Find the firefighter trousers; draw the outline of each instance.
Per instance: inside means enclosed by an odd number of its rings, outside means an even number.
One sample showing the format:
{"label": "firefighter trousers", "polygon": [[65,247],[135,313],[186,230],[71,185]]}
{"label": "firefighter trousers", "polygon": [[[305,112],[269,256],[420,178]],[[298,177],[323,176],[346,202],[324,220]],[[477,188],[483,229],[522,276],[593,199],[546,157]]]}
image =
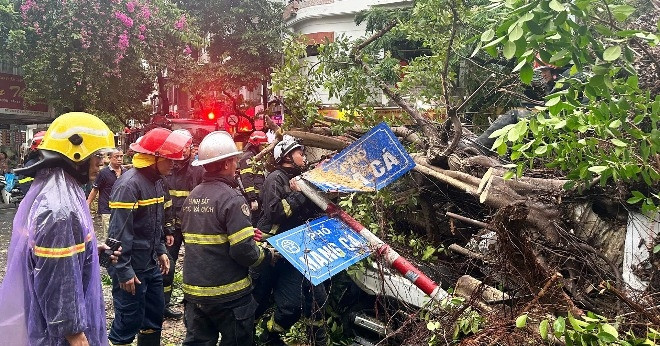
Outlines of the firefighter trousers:
{"label": "firefighter trousers", "polygon": [[164,292],[165,306],[169,306],[171,300],[173,285],[176,263],[179,257],[180,249],[182,245],[183,241],[183,235],[181,229],[177,228],[173,233],[174,241],[172,246],[167,246],[168,255],[170,260],[170,269],[168,273],[163,276],[163,286]]}
{"label": "firefighter trousers", "polygon": [[116,275],[112,274],[112,266],[109,271],[113,279],[113,287],[112,291],[115,316],[109,334],[109,340],[114,344],[131,344],[135,337],[139,331],[152,331],[160,334],[162,328],[164,304],[163,287],[162,276],[158,267],[138,272],[135,273],[141,283],[136,286],[135,296],[120,288]]}
{"label": "firefighter trousers", "polygon": [[323,311],[323,307],[327,299],[327,294],[323,283],[315,286],[287,261],[281,258],[274,267],[264,266],[257,272],[253,274],[255,286],[253,293],[259,304],[257,311],[257,318],[269,308],[271,291],[275,305],[275,311],[267,324],[269,331],[279,333],[286,331],[303,316],[308,319],[310,323],[321,327],[325,320]]}
{"label": "firefighter trousers", "polygon": [[184,321],[186,329],[186,335],[183,346],[214,346],[218,345],[218,340],[220,335],[220,346],[229,346],[252,345],[254,336],[254,315],[257,305],[251,293],[229,302],[208,304],[198,304],[184,301]]}

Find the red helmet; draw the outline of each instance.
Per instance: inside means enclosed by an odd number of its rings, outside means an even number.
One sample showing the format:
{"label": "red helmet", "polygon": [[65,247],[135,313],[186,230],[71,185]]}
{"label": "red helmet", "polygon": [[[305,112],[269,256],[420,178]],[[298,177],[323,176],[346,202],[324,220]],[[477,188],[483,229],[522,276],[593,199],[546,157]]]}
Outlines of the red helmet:
{"label": "red helmet", "polygon": [[248,140],[248,144],[249,143],[256,146],[267,143],[268,139],[266,135],[263,131],[254,131],[250,136]]}
{"label": "red helmet", "polygon": [[32,150],[36,150],[38,146],[41,142],[46,132],[47,131],[40,131],[35,134],[34,135],[31,144],[30,149]]}
{"label": "red helmet", "polygon": [[177,160],[184,160],[183,152],[184,148],[190,146],[193,139],[181,133],[173,132],[164,128],[156,128],[151,130],[141,137],[134,143],[129,146],[131,150],[140,153],[163,157],[168,159]]}

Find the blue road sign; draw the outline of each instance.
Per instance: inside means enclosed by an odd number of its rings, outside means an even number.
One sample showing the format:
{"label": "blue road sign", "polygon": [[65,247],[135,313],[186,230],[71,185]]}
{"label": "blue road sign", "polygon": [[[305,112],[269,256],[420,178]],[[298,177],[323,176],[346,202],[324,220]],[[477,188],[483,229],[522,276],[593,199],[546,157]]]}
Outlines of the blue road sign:
{"label": "blue road sign", "polygon": [[369,255],[370,251],[366,240],[339,219],[324,216],[308,223],[267,239],[270,244],[276,249],[298,270],[316,286],[332,276]]}
{"label": "blue road sign", "polygon": [[311,182],[324,191],[354,192],[359,191],[372,191],[379,190],[394,181],[414,167],[415,163],[403,147],[389,127],[383,121],[366,134],[329,160],[303,175],[305,179]]}

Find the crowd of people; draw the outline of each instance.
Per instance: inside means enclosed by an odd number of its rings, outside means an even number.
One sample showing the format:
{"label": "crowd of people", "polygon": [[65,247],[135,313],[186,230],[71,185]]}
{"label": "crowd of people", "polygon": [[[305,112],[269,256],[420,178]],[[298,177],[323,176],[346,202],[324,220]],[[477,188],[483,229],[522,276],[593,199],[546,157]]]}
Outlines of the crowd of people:
{"label": "crowd of people", "polygon": [[[281,335],[303,316],[308,320],[310,344],[326,345],[322,304],[326,298],[324,285],[314,286],[263,240],[268,237],[297,226],[322,212],[303,195],[293,179],[307,168],[304,147],[292,137],[286,136],[276,144],[272,153],[276,169],[267,174],[260,153],[268,143],[267,134],[255,130],[241,152],[230,134],[223,131],[212,132],[202,139],[195,154],[191,135],[185,130],[152,129],[129,146],[133,154],[130,169],[122,165],[124,153],[115,146],[113,134],[104,122],[91,114],[76,112],[61,115],[53,122],[30,154],[30,164],[15,172],[32,179],[31,186],[16,213],[8,257],[7,273],[0,287],[0,333],[10,345],[129,345],[136,339],[139,346],[160,345],[164,318],[183,318],[186,329],[184,345],[255,345],[255,320],[264,320],[261,344],[284,345]],[[110,256],[111,263],[106,268],[112,280],[113,320],[107,331],[100,275],[100,255]],[[183,264],[183,313],[175,309],[171,301],[175,265],[184,242],[186,248]],[[97,199],[102,224],[98,244],[89,207]],[[87,195],[82,186],[91,183],[91,191]],[[122,245],[118,250],[108,246],[117,241]],[[104,157],[109,158],[108,166],[103,165]]]}

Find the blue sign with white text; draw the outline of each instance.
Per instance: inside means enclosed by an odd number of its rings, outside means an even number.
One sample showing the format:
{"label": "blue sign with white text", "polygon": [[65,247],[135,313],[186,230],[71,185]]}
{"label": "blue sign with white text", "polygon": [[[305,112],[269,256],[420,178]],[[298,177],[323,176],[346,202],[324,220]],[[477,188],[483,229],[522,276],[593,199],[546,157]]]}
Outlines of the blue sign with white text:
{"label": "blue sign with white text", "polygon": [[270,244],[276,249],[298,270],[315,285],[319,284],[369,255],[370,251],[366,240],[339,219],[324,216],[308,223],[267,239]]}
{"label": "blue sign with white text", "polygon": [[305,179],[311,182],[324,191],[354,192],[359,191],[377,191],[394,181],[414,167],[415,163],[386,123],[382,122],[377,126],[329,160],[303,175]]}

